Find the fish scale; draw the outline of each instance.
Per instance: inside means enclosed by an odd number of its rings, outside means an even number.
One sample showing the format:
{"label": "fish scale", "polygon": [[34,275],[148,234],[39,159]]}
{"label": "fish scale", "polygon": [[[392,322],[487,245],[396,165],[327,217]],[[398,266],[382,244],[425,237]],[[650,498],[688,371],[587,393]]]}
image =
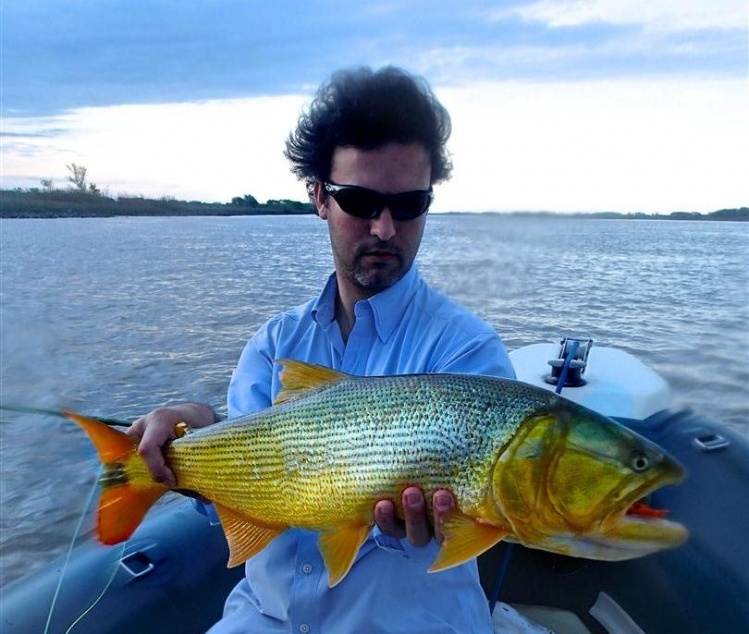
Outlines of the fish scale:
{"label": "fish scale", "polygon": [[[481,503],[487,485],[486,474],[497,456],[497,429],[501,440],[511,437],[515,426],[512,421],[497,419],[508,410],[488,407],[497,402],[497,380],[457,375],[423,375],[344,380],[307,398],[293,400],[277,407],[223,424],[225,429],[208,428],[173,442],[167,458],[182,487],[197,487],[198,483],[182,474],[203,473],[209,464],[222,472],[222,481],[205,495],[231,491],[231,502],[252,507],[255,519],[274,524],[306,523],[316,529],[339,523],[342,512],[360,512],[363,493],[367,493],[366,509],[371,516],[371,496],[395,498],[406,484],[418,483],[426,492],[446,487],[461,496],[467,507]],[[210,452],[204,451],[204,436],[223,438]],[[278,504],[278,487],[284,491],[283,504]],[[247,461],[254,465],[248,476]]]}
{"label": "fish scale", "polygon": [[[373,511],[378,499],[392,499],[400,512],[400,497],[406,486],[420,486],[429,505],[436,489],[449,489],[456,505],[441,521],[444,540],[430,572],[464,563],[504,538],[553,552],[609,560],[627,559],[679,544],[687,537],[683,526],[643,512],[637,501],[660,486],[684,478],[684,469],[657,446],[611,420],[545,390],[508,379],[467,375],[433,374],[357,378],[327,368],[284,359],[281,392],[272,408],[194,431],[170,443],[164,457],[177,478],[177,488],[191,490],[214,503],[229,543],[231,566],[244,562],[290,526],[320,531],[319,548],[329,572],[330,586],[344,578],[374,523]],[[152,482],[133,438],[93,420],[69,413],[89,434],[105,464],[98,518],[98,538],[110,545],[128,538],[166,486]]]}

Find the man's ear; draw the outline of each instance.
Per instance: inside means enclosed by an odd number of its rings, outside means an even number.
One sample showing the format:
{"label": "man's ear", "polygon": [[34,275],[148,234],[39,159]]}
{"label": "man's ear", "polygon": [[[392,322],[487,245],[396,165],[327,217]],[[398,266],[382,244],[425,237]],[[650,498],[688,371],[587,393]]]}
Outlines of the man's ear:
{"label": "man's ear", "polygon": [[324,189],[322,183],[319,181],[315,181],[313,188],[313,196],[315,209],[319,217],[325,220],[328,218],[328,196]]}

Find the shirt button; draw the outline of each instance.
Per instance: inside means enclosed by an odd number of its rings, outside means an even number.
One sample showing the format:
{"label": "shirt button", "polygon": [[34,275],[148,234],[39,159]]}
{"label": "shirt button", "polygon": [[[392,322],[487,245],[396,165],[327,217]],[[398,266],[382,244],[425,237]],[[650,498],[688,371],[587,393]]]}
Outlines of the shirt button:
{"label": "shirt button", "polygon": [[310,631],[310,627],[307,623],[303,623],[299,626],[299,630],[301,634],[306,634]]}
{"label": "shirt button", "polygon": [[[302,572],[306,574],[310,574],[313,570],[313,566],[311,564],[307,563],[302,566]],[[308,631],[308,629],[303,631]]]}

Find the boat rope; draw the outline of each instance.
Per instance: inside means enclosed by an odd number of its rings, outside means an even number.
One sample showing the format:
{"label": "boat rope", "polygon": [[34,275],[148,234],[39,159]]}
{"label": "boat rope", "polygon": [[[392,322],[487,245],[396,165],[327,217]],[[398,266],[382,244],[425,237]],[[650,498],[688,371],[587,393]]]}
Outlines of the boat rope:
{"label": "boat rope", "polygon": [[[66,414],[61,410],[57,409],[51,409],[27,406],[11,404],[0,404],[0,410],[10,411],[20,413],[24,413],[51,416],[67,418]],[[111,426],[117,426],[128,427],[132,425],[132,421],[96,416],[85,415],[86,417]]]}
{"label": "boat rope", "polygon": [[[505,549],[501,558],[495,580],[489,596],[489,606],[490,614],[493,614],[496,604],[499,600],[499,597],[506,578],[510,560],[515,544],[511,543],[505,543]],[[577,341],[573,341],[565,358],[555,390],[557,394],[561,393],[565,385],[566,379],[571,363],[574,358],[580,343]]]}
{"label": "boat rope", "polygon": [[571,344],[568,352],[565,358],[556,387],[555,393],[560,394],[565,385],[567,376],[571,363],[575,356],[580,344],[579,341],[575,340]]}
{"label": "boat rope", "polygon": [[499,599],[499,596],[506,577],[508,568],[514,545],[513,543],[505,542],[505,548],[491,592],[489,599],[489,606],[490,614],[493,615],[494,609]]}

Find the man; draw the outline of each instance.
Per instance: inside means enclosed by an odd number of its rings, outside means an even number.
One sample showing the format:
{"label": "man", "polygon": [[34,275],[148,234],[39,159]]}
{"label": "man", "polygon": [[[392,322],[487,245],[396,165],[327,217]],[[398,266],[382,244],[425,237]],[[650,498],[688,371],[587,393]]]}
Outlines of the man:
{"label": "man", "polygon": [[[230,418],[269,406],[280,388],[276,359],[289,358],[312,362],[362,376],[428,372],[454,372],[515,376],[505,350],[494,329],[429,287],[420,277],[414,262],[422,237],[434,184],[449,178],[451,167],[445,147],[450,133],[450,118],[424,81],[391,66],[375,72],[365,68],[339,72],[323,85],[287,143],[286,153],[296,174],[305,181],[318,214],[328,224],[335,269],[318,298],[271,319],[247,342],[227,391]],[[247,562],[245,579],[228,596],[223,619],[210,632],[245,632],[492,632],[491,620],[474,561],[436,574],[426,573],[440,545],[440,520],[455,503],[449,491],[438,491],[431,500],[432,514],[419,488],[409,487],[403,493],[404,522],[396,518],[394,501],[380,501],[373,510],[377,526],[362,547],[346,579],[330,589],[314,532],[290,528]],[[175,478],[164,462],[162,448],[174,435],[174,424],[183,421],[195,428],[216,422],[211,409],[194,403],[156,410],[135,422],[131,432],[141,437],[140,450],[156,479],[172,484]]]}

